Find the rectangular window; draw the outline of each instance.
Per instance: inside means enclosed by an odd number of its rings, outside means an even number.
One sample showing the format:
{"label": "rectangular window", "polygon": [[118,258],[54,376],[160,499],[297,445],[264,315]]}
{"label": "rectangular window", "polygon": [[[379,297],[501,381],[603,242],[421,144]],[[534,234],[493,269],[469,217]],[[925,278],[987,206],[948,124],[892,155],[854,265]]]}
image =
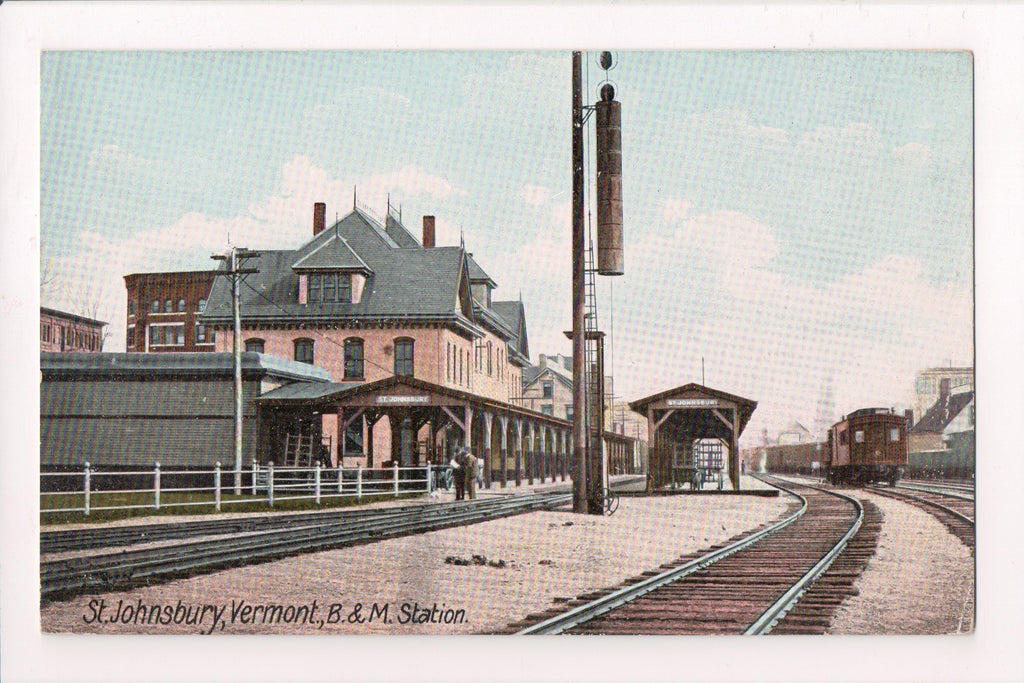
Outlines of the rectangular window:
{"label": "rectangular window", "polygon": [[864,443],[864,430],[856,430],[854,434],[854,438],[856,443]]}
{"label": "rectangular window", "polygon": [[545,398],[551,398],[553,395],[553,381],[544,381],[542,384],[543,391],[542,396]]}
{"label": "rectangular window", "polygon": [[206,343],[206,327],[202,324],[196,324],[195,333],[195,343]]}
{"label": "rectangular window", "polygon": [[345,342],[344,348],[345,358],[344,375],[346,380],[360,380],[364,378],[364,349],[363,340],[359,339],[350,339]]}
{"label": "rectangular window", "polygon": [[409,339],[402,339],[395,342],[394,352],[395,354],[395,363],[394,374],[397,376],[407,376],[412,377],[414,374],[413,340]]}
{"label": "rectangular window", "polygon": [[362,454],[363,448],[362,419],[357,419],[345,429],[345,451],[346,455]]}
{"label": "rectangular window", "polygon": [[898,427],[894,427],[890,429],[890,442],[899,442],[899,433],[900,431]]}
{"label": "rectangular window", "polygon": [[541,412],[546,415],[553,416],[553,405],[549,404],[545,404],[541,406]]}
{"label": "rectangular window", "polygon": [[493,376],[493,350],[492,343],[488,340],[487,349],[487,372],[488,376]]}
{"label": "rectangular window", "polygon": [[565,408],[566,410],[566,421],[572,421],[574,412],[573,411],[573,404],[566,404]]}
{"label": "rectangular window", "polygon": [[342,303],[351,303],[352,299],[352,295],[351,276],[346,273],[339,273],[337,276],[337,300]]}
{"label": "rectangular window", "polygon": [[847,445],[848,441],[848,435],[847,437],[848,432],[845,430],[839,431],[839,445]]}
{"label": "rectangular window", "polygon": [[309,279],[309,295],[308,299],[310,303],[319,302],[321,295],[321,280],[319,274],[310,274]]}
{"label": "rectangular window", "polygon": [[126,346],[129,348],[133,347],[135,342],[134,343],[135,327],[131,326],[127,328],[126,342]]}
{"label": "rectangular window", "polygon": [[336,275],[333,273],[325,273],[323,276],[323,297],[325,302],[335,302],[335,297]]}
{"label": "rectangular window", "polygon": [[150,338],[149,342],[151,346],[158,345],[162,345],[164,342],[164,328],[160,326],[153,326],[149,328],[150,332]]}

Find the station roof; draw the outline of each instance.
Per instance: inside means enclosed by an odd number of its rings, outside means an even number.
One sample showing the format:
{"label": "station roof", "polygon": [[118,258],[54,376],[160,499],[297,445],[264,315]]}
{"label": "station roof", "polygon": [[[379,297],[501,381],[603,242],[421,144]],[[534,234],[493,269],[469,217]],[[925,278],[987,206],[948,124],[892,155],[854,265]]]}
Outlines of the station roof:
{"label": "station roof", "polygon": [[[739,419],[737,434],[742,433],[757,406],[757,401],[711,388],[695,383],[691,383],[654,394],[629,403],[630,409],[646,417],[648,407],[652,406],[657,409],[710,409],[716,407],[717,402],[735,404]],[[706,401],[713,402],[703,406],[698,403],[690,405],[671,405],[670,401]]]}
{"label": "station roof", "polygon": [[[391,376],[374,382],[358,383],[349,382],[295,385],[278,388],[257,398],[255,402],[264,405],[302,405],[322,409],[332,408],[340,402],[350,403],[354,406],[401,407],[414,407],[426,405],[472,404],[474,408],[532,419],[564,427],[570,426],[569,422],[515,405],[406,376]],[[423,398],[423,402],[409,398]]]}

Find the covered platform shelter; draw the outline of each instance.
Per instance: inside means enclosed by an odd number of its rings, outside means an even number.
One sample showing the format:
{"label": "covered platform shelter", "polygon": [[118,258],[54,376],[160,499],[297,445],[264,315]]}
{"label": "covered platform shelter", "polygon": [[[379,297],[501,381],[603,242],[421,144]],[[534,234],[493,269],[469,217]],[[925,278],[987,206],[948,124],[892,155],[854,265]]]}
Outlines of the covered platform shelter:
{"label": "covered platform shelter", "polygon": [[647,492],[659,490],[698,468],[694,453],[701,442],[718,441],[728,449],[727,470],[734,490],[740,489],[740,459],[738,439],[757,406],[755,401],[694,383],[690,383],[629,403],[631,409],[648,419],[649,466],[647,480]]}
{"label": "covered platform shelter", "polygon": [[448,463],[458,446],[468,446],[476,457],[484,459],[484,486],[568,478],[572,423],[518,406],[406,376],[393,376],[369,383],[292,384],[268,392],[254,402],[258,407],[258,441],[261,462],[281,463],[280,457],[288,452],[285,435],[307,429],[314,442],[334,445],[321,449],[317,456],[325,465],[346,467],[365,466],[371,468],[394,464],[404,467]]}

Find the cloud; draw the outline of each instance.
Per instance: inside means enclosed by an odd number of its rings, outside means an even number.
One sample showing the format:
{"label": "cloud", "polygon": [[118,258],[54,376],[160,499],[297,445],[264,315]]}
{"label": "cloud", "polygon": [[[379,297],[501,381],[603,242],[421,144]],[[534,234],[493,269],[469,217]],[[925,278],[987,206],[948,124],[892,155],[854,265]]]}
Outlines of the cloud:
{"label": "cloud", "polygon": [[546,202],[551,198],[552,194],[551,189],[544,187],[530,184],[526,184],[520,191],[518,195],[522,200],[533,206],[537,206]]}
{"label": "cloud", "polygon": [[689,213],[692,205],[689,201],[682,199],[666,199],[663,204],[662,215],[662,219],[666,221],[673,221],[685,219]]}
{"label": "cloud", "polygon": [[893,151],[893,156],[897,161],[911,163],[921,163],[929,160],[932,152],[930,147],[919,143],[912,142],[897,148]]}

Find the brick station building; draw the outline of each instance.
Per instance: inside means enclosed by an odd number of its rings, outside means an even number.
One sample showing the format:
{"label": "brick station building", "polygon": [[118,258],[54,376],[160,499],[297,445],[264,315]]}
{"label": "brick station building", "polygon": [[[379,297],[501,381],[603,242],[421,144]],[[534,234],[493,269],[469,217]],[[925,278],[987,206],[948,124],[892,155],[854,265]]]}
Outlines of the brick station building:
{"label": "brick station building", "polygon": [[[569,452],[569,422],[514,405],[521,392],[523,370],[530,365],[526,321],[522,301],[495,301],[491,295],[497,285],[463,246],[436,246],[434,216],[423,216],[421,241],[414,237],[390,206],[383,221],[359,207],[328,227],[325,203],[314,204],[311,235],[293,250],[263,250],[246,264],[259,270],[244,276],[240,289],[241,339],[245,350],[317,365],[329,371],[334,384],[287,390],[260,397],[262,459],[280,463],[303,459],[285,444],[308,437],[333,464],[379,466],[392,462],[404,465],[447,462],[456,446],[466,444],[485,459],[489,482],[555,472],[556,455]],[[199,323],[214,333],[216,351],[232,350],[232,298],[229,278],[216,277]],[[564,461],[556,467],[564,478]]]}

